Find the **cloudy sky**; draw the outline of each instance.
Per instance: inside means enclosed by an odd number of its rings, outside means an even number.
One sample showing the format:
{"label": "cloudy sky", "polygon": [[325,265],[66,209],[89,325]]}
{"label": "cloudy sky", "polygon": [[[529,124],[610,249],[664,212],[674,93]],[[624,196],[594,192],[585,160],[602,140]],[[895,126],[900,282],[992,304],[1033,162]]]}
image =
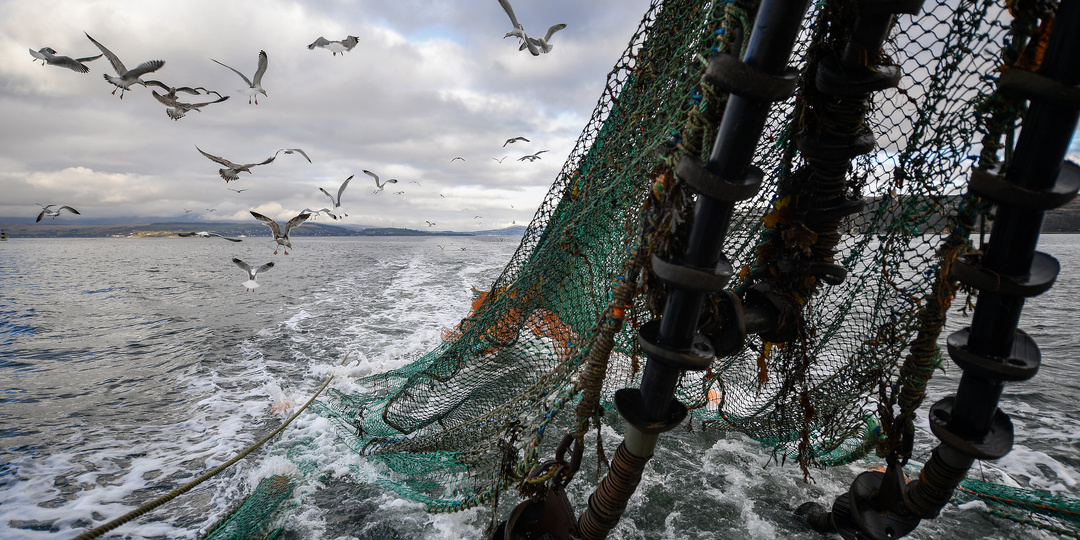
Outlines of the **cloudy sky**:
{"label": "cloudy sky", "polygon": [[[566,159],[599,98],[608,72],[625,49],[649,4],[648,0],[514,0],[516,17],[530,35],[542,35],[551,24],[568,25],[552,38],[553,52],[536,57],[518,50],[516,40],[502,38],[512,25],[496,0],[264,0],[212,1],[0,0],[0,218],[35,217],[44,203],[78,207],[86,220],[129,218],[136,222],[166,219],[249,220],[251,209],[284,220],[307,207],[319,209],[331,202],[318,188],[335,193],[345,178],[356,174],[341,200],[352,224],[422,228],[431,220],[441,229],[473,230],[527,224]],[[87,63],[89,74],[33,62],[28,50],[50,47],[62,55],[84,57],[99,54],[84,32],[115,53],[130,69],[148,60],[163,59],[166,65],[146,77],[174,86],[202,86],[232,97],[174,122],[147,89],[138,85],[121,97],[101,74],[115,74],[106,57]],[[196,147],[238,163],[260,162],[283,148],[303,148],[314,162],[286,154],[228,184],[217,173],[219,166],[198,153]],[[237,91],[247,85],[234,73],[210,60],[215,59],[253,77],[260,49],[267,52],[270,64],[262,81],[267,93],[255,105]],[[335,41],[350,35],[360,38],[354,50],[335,57],[328,50],[307,48],[319,35]],[[400,181],[377,195],[363,168]],[[538,161],[518,161],[521,156],[546,149]],[[180,94],[182,101],[201,102],[210,98]],[[503,146],[505,140],[516,135],[531,140]],[[64,213],[64,222],[81,219]]]}

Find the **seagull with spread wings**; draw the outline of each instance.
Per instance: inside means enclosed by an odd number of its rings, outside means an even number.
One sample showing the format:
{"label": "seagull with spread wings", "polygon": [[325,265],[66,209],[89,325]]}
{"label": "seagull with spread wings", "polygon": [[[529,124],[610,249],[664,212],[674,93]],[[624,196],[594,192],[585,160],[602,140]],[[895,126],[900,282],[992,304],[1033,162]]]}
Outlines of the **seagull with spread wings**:
{"label": "seagull with spread wings", "polygon": [[528,37],[523,26],[518,21],[508,0],[497,0],[506,13],[512,24],[513,29],[504,36],[504,39],[512,36],[516,37],[521,41],[522,45],[529,49],[534,56],[538,56],[540,54],[539,50]]}
{"label": "seagull with spread wings", "polygon": [[254,289],[260,287],[256,280],[259,273],[264,272],[270,269],[274,266],[275,262],[269,262],[263,265],[254,268],[244,261],[238,258],[234,257],[232,262],[248,273],[248,281],[242,284],[246,287],[249,292],[254,291]]}
{"label": "seagull with spread wings", "polygon": [[251,174],[250,168],[255,166],[269,164],[276,158],[273,156],[264,161],[258,163],[242,164],[236,164],[224,158],[207,153],[203,151],[196,145],[197,150],[203,155],[209,159],[226,167],[219,170],[219,174],[227,183],[233,180],[238,180],[238,172],[247,172]]}
{"label": "seagull with spread wings", "polygon": [[328,40],[324,37],[320,36],[316,41],[307,46],[311,50],[317,47],[326,49],[331,51],[335,57],[340,52],[344,57],[344,52],[350,51],[358,44],[358,37],[354,36],[348,36],[344,39],[334,41]]}
{"label": "seagull with spread wings", "polygon": [[504,147],[508,144],[512,144],[518,142],[530,142],[530,140],[522,136],[518,136],[507,139],[502,146]]}
{"label": "seagull with spread wings", "polygon": [[212,59],[215,62],[231,70],[241,77],[249,86],[248,88],[239,90],[239,92],[249,97],[249,105],[254,98],[254,104],[258,105],[257,96],[260,93],[268,97],[268,94],[262,86],[262,78],[266,71],[268,62],[268,58],[265,51],[260,51],[258,58],[258,63],[256,71],[252,79],[249,78],[239,71],[219,61]]}
{"label": "seagull with spread wings", "polygon": [[36,222],[40,222],[43,217],[50,217],[54,219],[60,215],[63,210],[67,210],[77,215],[81,215],[81,213],[73,207],[65,205],[53,210],[51,208],[58,205],[53,204],[47,205],[42,205],[38,203],[42,208],[42,210],[37,217]]}
{"label": "seagull with spread wings", "polygon": [[[318,189],[327,196],[331,200],[334,210],[341,208],[341,197],[343,192],[350,182],[354,175],[351,175],[339,186],[336,197],[325,189],[321,187]],[[327,210],[328,215],[336,219],[339,217]],[[342,214],[347,217],[347,212]]]}
{"label": "seagull with spread wings", "polygon": [[540,159],[539,154],[549,151],[547,150],[541,150],[533,154],[523,156],[517,160],[520,161],[528,161],[532,162]]}
{"label": "seagull with spread wings", "polygon": [[292,154],[297,153],[301,155],[310,163],[312,163],[312,161],[308,155],[302,149],[298,148],[292,148],[290,149],[280,149],[274,154],[274,158],[276,158],[278,154],[283,152],[286,154]]}
{"label": "seagull with spread wings", "polygon": [[311,214],[312,217],[308,219],[313,219],[321,213],[325,213],[335,220],[340,219],[330,208],[324,208],[317,210],[313,210],[309,208],[305,208],[302,212],[303,213]]}
{"label": "seagull with spread wings", "polygon": [[568,25],[564,24],[557,24],[550,27],[543,38],[537,38],[527,37],[526,39],[530,42],[532,46],[528,48],[524,42],[519,48],[519,50],[524,50],[527,48],[532,52],[534,48],[538,50],[542,53],[548,53],[552,50],[553,46],[549,43],[553,35],[560,30],[564,29]]}
{"label": "seagull with spread wings", "polygon": [[174,97],[170,97],[159,94],[156,90],[151,92],[155,99],[167,107],[166,112],[169,117],[175,121],[185,116],[187,112],[193,111],[200,112],[201,107],[211,104],[218,103],[229,99],[229,96],[224,96],[217,100],[199,103],[184,103],[179,101]]}
{"label": "seagull with spread wings", "polygon": [[49,47],[44,47],[36,51],[29,49],[30,54],[34,57],[34,61],[41,60],[43,66],[47,64],[59,67],[63,67],[81,73],[85,73],[89,72],[89,68],[82,63],[99,59],[103,54],[95,56],[79,58],[72,58],[68,56],[58,55],[56,50]]}
{"label": "seagull with spread wings", "polygon": [[[271,228],[274,238],[276,244],[284,247],[284,254],[288,255],[287,249],[292,247],[289,234],[292,229],[301,225],[310,217],[310,213],[301,213],[289,220],[285,225],[283,232],[277,222],[270,218],[254,211],[250,211],[251,215],[264,223]],[[277,249],[275,248],[274,254],[277,255]]]}
{"label": "seagull with spread wings", "polygon": [[372,177],[375,181],[377,189],[373,192],[377,193],[383,190],[386,184],[397,183],[399,180],[392,178],[380,183],[380,179],[378,175],[371,171],[365,169],[361,171],[367,175]]}
{"label": "seagull with spread wings", "polygon": [[187,86],[175,87],[158,80],[144,80],[145,86],[157,86],[166,92],[163,96],[170,98],[177,99],[179,93],[183,92],[192,95],[200,95],[204,93],[208,95],[212,93],[216,95],[220,98],[223,97],[219,92],[206,89],[205,87],[189,87]]}
{"label": "seagull with spread wings", "polygon": [[117,74],[117,76],[112,76],[108,74],[103,74],[105,80],[117,87],[112,93],[114,96],[117,89],[121,90],[120,98],[122,99],[125,91],[134,85],[139,84],[145,86],[145,82],[141,80],[141,76],[159,69],[166,63],[162,60],[155,60],[147,61],[141,64],[134,69],[128,70],[120,59],[108,49],[92,38],[89,34],[84,32],[88,38],[95,44],[106,58],[108,58]]}

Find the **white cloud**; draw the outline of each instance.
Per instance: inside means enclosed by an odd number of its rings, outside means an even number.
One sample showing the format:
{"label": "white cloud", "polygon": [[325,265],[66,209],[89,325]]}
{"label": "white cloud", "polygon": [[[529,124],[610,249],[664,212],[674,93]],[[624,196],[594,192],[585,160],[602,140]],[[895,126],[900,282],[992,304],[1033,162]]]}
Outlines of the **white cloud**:
{"label": "white cloud", "polygon": [[[348,175],[358,175],[343,196],[352,223],[424,227],[427,218],[448,229],[478,228],[472,217],[482,209],[493,215],[488,223],[527,223],[560,169],[600,95],[608,71],[625,48],[648,4],[645,0],[515,2],[515,11],[524,25],[540,29],[561,21],[569,26],[555,36],[553,53],[534,58],[503,37],[510,24],[497,3],[439,0],[297,2],[288,0],[226,2],[197,0],[182,3],[157,1],[57,0],[46,5],[30,0],[0,2],[0,113],[6,128],[0,131],[0,187],[5,195],[0,216],[26,217],[40,211],[35,203],[71,198],[86,206],[85,216],[171,218],[192,210],[204,219],[249,219],[250,208],[282,219],[306,207],[320,208],[329,202],[317,188],[335,189]],[[118,55],[129,68],[151,59],[164,59],[165,67],[145,77],[178,86],[203,86],[231,97],[172,122],[147,88],[135,87],[121,100],[101,75],[113,70],[105,59],[93,61],[88,74],[33,63],[26,49],[50,46],[71,57],[97,54],[85,31]],[[314,163],[286,154],[227,185],[217,174],[218,165],[198,154],[194,146],[235,161],[260,162],[280,148],[304,148]],[[233,72],[210,61],[216,59],[252,76],[260,49],[267,52],[270,64],[263,81],[268,93],[252,106],[236,90],[245,85]],[[358,47],[340,56],[306,46],[321,35],[333,40],[358,35]],[[364,168],[402,180],[396,190],[373,194]],[[543,149],[550,150],[536,163],[516,161],[519,156]],[[502,148],[505,138],[526,135],[534,142]]]}

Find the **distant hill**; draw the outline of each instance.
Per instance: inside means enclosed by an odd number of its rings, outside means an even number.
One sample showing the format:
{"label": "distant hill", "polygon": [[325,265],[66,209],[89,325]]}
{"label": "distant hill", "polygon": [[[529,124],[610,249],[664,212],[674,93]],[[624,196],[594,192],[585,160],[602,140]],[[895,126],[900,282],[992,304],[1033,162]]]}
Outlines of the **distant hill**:
{"label": "distant hill", "polygon": [[[77,216],[65,216],[54,220],[48,219],[36,224],[32,218],[0,218],[0,227],[11,238],[63,237],[137,237],[174,236],[180,232],[208,231],[227,236],[242,236],[263,237],[271,235],[269,228],[259,222],[172,222],[123,224],[94,222]],[[520,225],[506,228],[464,232],[375,227],[358,225],[341,226],[309,221],[291,233],[295,237],[314,236],[479,236],[483,235],[522,236],[528,227]],[[1063,207],[1046,212],[1042,233],[1080,233],[1080,197]],[[862,215],[851,218],[847,226],[857,229],[865,220],[865,216],[878,211],[886,203],[893,212],[900,207],[886,198],[870,197]],[[948,223],[943,213],[931,219],[928,228],[940,231]],[[960,199],[954,195],[949,202],[951,207]],[[898,214],[886,219],[900,219]]]}
{"label": "distant hill", "polygon": [[513,236],[523,236],[528,228],[525,226],[514,226],[500,229],[491,229],[471,232],[470,234],[475,235]]}
{"label": "distant hill", "polygon": [[[160,237],[175,236],[181,232],[196,232],[205,231],[231,237],[245,236],[254,237],[270,237],[270,228],[259,222],[174,222],[131,224],[104,224],[80,223],[78,217],[43,221],[35,224],[32,220],[6,220],[0,217],[0,228],[11,238],[85,237]],[[309,221],[289,233],[294,237],[315,236],[434,236],[523,235],[525,227],[513,227],[495,230],[466,232],[418,230],[399,228],[375,228],[354,229]]]}
{"label": "distant hill", "polygon": [[[270,229],[261,223],[221,222],[125,224],[79,224],[76,219],[68,219],[63,222],[59,221],[24,224],[18,223],[0,223],[9,237],[139,237],[174,236],[181,232],[193,232],[206,231],[232,237],[241,236],[270,236]],[[355,236],[358,232],[338,227],[330,226],[319,223],[305,223],[303,227],[291,231],[291,236]]]}
{"label": "distant hill", "polygon": [[467,233],[447,231],[424,231],[402,228],[369,228],[355,231],[353,235],[360,236],[473,236],[473,233]]}

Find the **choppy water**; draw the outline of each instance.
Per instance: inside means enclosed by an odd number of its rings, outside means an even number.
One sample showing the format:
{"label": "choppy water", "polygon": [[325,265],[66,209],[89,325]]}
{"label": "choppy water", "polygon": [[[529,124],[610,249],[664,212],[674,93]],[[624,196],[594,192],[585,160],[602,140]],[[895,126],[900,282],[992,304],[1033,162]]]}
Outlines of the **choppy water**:
{"label": "choppy water", "polygon": [[[437,345],[442,329],[452,327],[468,311],[472,287],[487,288],[517,247],[517,239],[497,237],[376,239],[366,238],[323,239],[304,237],[289,256],[271,254],[270,243],[255,238],[238,245],[213,238],[12,240],[0,247],[0,538],[68,538],[163,494],[228,459],[279,425],[289,411],[272,412],[275,406],[302,404],[332,373],[343,388],[353,378],[404,364]],[[769,465],[769,453],[741,434],[675,432],[666,435],[613,538],[821,538],[790,520],[790,509],[809,499],[829,504],[867,464],[816,471],[814,483],[804,483],[797,467]],[[249,457],[208,483],[106,536],[120,538],[195,538],[271,472],[288,472],[295,466],[274,450],[302,441],[315,451],[318,482],[301,486],[302,502],[287,517],[286,538],[482,538],[491,517],[488,508],[434,516],[355,475],[373,467],[344,447],[324,420],[306,412],[268,449]],[[1028,302],[1020,326],[1036,338],[1045,358],[1037,379],[1008,387],[1001,407],[1012,416],[1018,434],[1012,454],[982,469],[987,478],[1080,498],[1080,417],[1076,405],[1080,382],[1073,322],[1080,318],[1080,235],[1044,236],[1041,248],[1062,260],[1063,274],[1051,292]],[[923,523],[910,538],[1052,538],[1049,534],[965,508],[949,506],[938,520]],[[256,265],[274,259],[276,266],[258,278],[263,287],[249,293],[239,284],[247,278],[229,261],[234,255]],[[929,403],[955,390],[959,370],[934,378]],[[580,511],[594,485],[586,480],[571,483],[570,500]],[[927,453],[934,442],[923,414],[919,450]],[[622,427],[605,427],[605,442],[616,444]],[[346,367],[338,367],[348,350],[353,352]]]}

